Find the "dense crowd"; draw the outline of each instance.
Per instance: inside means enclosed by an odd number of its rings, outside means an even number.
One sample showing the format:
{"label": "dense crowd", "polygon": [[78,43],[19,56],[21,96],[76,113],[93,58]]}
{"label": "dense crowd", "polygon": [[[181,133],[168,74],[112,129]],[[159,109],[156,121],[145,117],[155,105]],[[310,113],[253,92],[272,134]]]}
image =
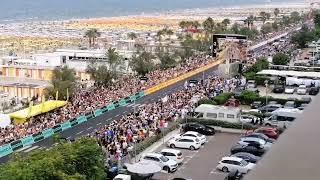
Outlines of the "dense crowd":
{"label": "dense crowd", "polygon": [[157,70],[145,75],[149,79],[146,81],[140,81],[140,79],[129,75],[119,78],[113,85],[106,87],[92,87],[88,89],[78,90],[72,97],[70,102],[66,106],[49,113],[30,118],[28,121],[20,125],[12,125],[0,130],[0,144],[11,142],[29,135],[38,133],[45,129],[54,127],[56,125],[71,119],[103,107],[112,102],[131,95],[151,87],[160,83],[188,72],[212,62],[214,60],[209,56],[198,55],[187,59],[185,63],[179,65],[173,68],[165,70]]}
{"label": "dense crowd", "polygon": [[216,76],[211,76],[205,80],[196,84],[185,83],[185,88],[177,92],[167,96],[155,102],[151,103],[139,108],[137,111],[123,116],[118,120],[114,120],[111,124],[103,127],[94,134],[99,140],[100,144],[107,150],[110,160],[114,162],[120,157],[126,156],[130,150],[134,145],[135,141],[137,144],[147,138],[161,133],[161,123],[168,123],[176,121],[179,119],[184,119],[189,112],[193,112],[193,110],[196,106],[198,100],[203,98],[215,96],[222,92],[227,92],[232,91],[240,84],[240,80],[234,78],[225,80]]}

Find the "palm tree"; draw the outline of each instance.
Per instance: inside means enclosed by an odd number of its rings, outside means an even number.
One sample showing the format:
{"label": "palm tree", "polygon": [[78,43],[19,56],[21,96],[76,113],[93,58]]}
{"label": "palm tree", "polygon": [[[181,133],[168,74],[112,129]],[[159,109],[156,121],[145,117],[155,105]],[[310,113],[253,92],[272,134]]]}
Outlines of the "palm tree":
{"label": "palm tree", "polygon": [[231,22],[229,21],[231,20],[227,18],[225,19],[221,22],[226,28]]}
{"label": "palm tree", "polygon": [[277,18],[280,13],[280,10],[277,8],[275,8],[274,13],[275,17]]}
{"label": "palm tree", "polygon": [[261,19],[263,23],[263,25],[266,21],[267,20],[270,18],[270,14],[263,11],[261,12],[260,13]]}
{"label": "palm tree", "polygon": [[131,32],[127,34],[127,37],[132,40],[136,39],[137,37],[136,33],[132,32]]}
{"label": "palm tree", "polygon": [[187,28],[187,24],[186,21],[183,21],[179,22],[179,27],[183,30],[185,30]]}
{"label": "palm tree", "polygon": [[90,48],[91,47],[95,45],[95,42],[96,38],[101,36],[101,33],[96,29],[90,29],[86,31],[84,37],[88,38]]}
{"label": "palm tree", "polygon": [[116,69],[117,65],[121,64],[121,57],[118,53],[115,48],[109,48],[106,53],[106,55],[108,59],[109,69],[114,72],[116,71]]}
{"label": "palm tree", "polygon": [[254,22],[256,18],[252,15],[251,15],[248,17],[247,18],[244,22],[246,23],[244,24],[247,24],[248,29],[251,29],[253,26]]}
{"label": "palm tree", "polygon": [[202,25],[197,21],[193,21],[192,23],[192,27],[196,30]]}

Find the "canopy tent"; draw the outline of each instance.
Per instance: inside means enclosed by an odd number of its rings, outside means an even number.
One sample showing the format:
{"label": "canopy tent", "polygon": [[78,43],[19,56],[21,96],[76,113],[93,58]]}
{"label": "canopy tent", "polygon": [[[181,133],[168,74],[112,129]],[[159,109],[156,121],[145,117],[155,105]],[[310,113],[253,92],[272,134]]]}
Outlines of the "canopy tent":
{"label": "canopy tent", "polygon": [[3,128],[4,128],[10,125],[11,123],[10,116],[6,114],[0,114],[0,127]]}
{"label": "canopy tent", "polygon": [[271,70],[263,70],[257,73],[257,74],[261,75],[265,75],[278,76],[285,77],[289,76],[296,77],[315,78],[320,78],[320,72],[313,72],[297,71],[287,71]]}
{"label": "canopy tent", "polygon": [[32,106],[28,108],[26,108],[10,114],[9,115],[13,120],[15,124],[21,124],[25,122],[28,118],[44,113],[48,112],[55,109],[66,105],[67,103],[67,101],[59,101],[49,100],[37,105]]}

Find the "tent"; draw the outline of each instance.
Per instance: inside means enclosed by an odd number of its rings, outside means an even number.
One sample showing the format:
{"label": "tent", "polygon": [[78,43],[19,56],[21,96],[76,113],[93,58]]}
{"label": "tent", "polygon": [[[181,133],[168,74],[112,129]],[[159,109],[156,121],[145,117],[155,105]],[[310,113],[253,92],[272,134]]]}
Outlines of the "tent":
{"label": "tent", "polygon": [[59,101],[49,100],[37,105],[32,106],[28,108],[23,109],[13,113],[9,114],[10,118],[12,118],[15,124],[21,124],[25,122],[28,118],[48,112],[60,107],[65,106],[67,103],[67,101]]}
{"label": "tent", "polygon": [[6,114],[0,114],[0,127],[3,128],[4,128],[10,125],[11,123],[10,116]]}

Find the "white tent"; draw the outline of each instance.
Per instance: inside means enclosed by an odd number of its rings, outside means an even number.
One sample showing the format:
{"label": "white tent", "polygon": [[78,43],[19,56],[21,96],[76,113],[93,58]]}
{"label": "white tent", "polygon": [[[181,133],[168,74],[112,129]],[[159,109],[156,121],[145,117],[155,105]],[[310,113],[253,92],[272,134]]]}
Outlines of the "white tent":
{"label": "white tent", "polygon": [[6,114],[0,114],[0,127],[3,128],[4,128],[10,125],[11,123],[10,116]]}

